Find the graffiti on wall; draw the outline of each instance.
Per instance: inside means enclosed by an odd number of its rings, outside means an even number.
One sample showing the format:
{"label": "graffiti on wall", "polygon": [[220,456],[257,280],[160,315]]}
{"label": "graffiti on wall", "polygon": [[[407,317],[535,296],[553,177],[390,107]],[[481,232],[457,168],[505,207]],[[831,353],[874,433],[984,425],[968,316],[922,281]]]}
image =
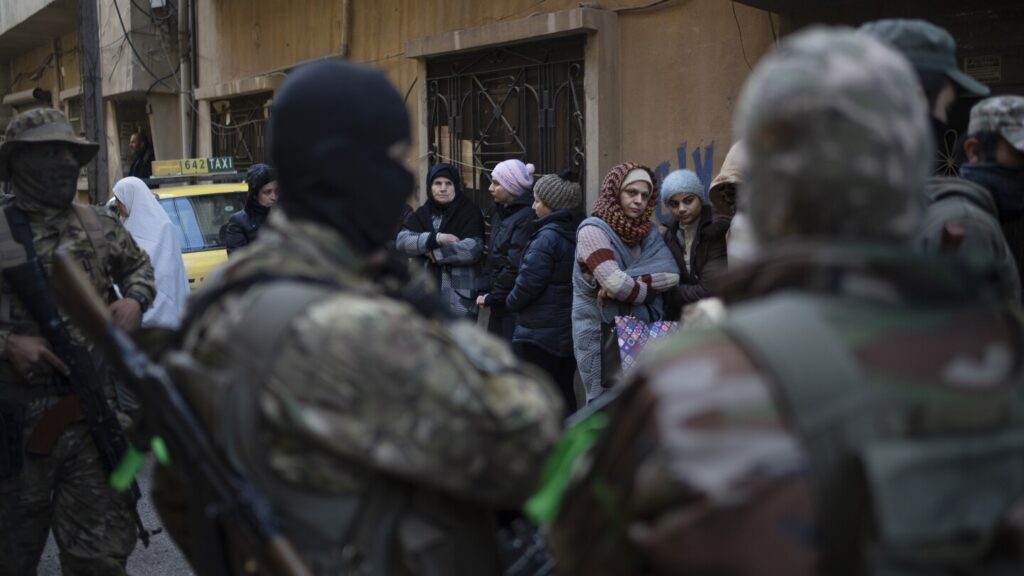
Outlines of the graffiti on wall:
{"label": "graffiti on wall", "polygon": [[[714,156],[714,141],[702,146],[698,145],[690,152],[689,157],[692,161],[692,167],[688,165],[688,143],[684,141],[676,148],[677,169],[690,169],[698,176],[706,192],[709,190],[713,176]],[[663,181],[666,176],[673,170],[669,161],[663,161],[656,166],[655,174],[659,182]],[[663,207],[659,201],[657,208],[657,217],[660,222],[667,225],[668,213],[663,211]]]}

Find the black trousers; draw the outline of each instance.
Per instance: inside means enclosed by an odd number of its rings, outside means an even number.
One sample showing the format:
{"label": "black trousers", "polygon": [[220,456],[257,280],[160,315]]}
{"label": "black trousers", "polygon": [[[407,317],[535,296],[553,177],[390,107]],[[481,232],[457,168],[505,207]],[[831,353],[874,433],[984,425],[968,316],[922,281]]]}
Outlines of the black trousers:
{"label": "black trousers", "polygon": [[571,414],[577,410],[577,402],[574,387],[574,379],[576,368],[576,361],[574,356],[562,357],[554,355],[539,347],[525,342],[515,342],[512,348],[519,358],[542,369],[552,377],[563,399],[567,414]]}

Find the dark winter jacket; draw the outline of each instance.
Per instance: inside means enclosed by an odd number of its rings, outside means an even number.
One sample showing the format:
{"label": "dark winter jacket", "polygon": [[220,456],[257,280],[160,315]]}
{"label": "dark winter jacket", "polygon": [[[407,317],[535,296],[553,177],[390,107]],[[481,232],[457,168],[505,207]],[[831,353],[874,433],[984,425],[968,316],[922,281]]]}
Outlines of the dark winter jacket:
{"label": "dark winter jacket", "polygon": [[[1021,283],[1017,263],[998,220],[999,214],[996,203],[987,189],[973,182],[960,178],[934,177],[929,180],[925,193],[927,204],[915,240],[918,250],[930,254],[954,254],[974,265],[991,269],[999,290],[1010,301],[1021,302]],[[949,237],[951,231],[959,231],[960,238]]]}
{"label": "dark winter jacket", "polygon": [[535,221],[535,230],[524,251],[514,286],[506,300],[507,311],[518,313],[514,332],[513,341],[533,344],[556,356],[568,357],[573,355],[572,329],[571,317],[573,294],[572,279],[576,246],[576,230],[581,217],[572,210],[559,210]]}
{"label": "dark winter jacket", "polygon": [[151,146],[147,146],[144,150],[140,151],[134,158],[129,168],[128,176],[133,176],[143,179],[152,177],[152,169],[151,164],[155,159],[154,151]]}
{"label": "dark winter jacket", "polygon": [[266,209],[253,211],[249,205],[246,208],[235,213],[230,217],[224,228],[223,239],[228,254],[247,245],[255,240],[259,229],[265,221],[268,212]]}
{"label": "dark winter jacket", "polygon": [[680,280],[678,285],[665,293],[665,320],[679,320],[684,306],[714,295],[706,286],[727,271],[727,257],[725,233],[728,229],[728,222],[712,223],[712,211],[710,206],[705,206],[697,225],[697,231],[691,247],[689,269],[685,264],[684,247],[677,236],[681,226],[675,221],[663,234],[663,238],[672,253],[680,270]]}
{"label": "dark winter jacket", "polygon": [[530,237],[536,215],[532,209],[534,198],[532,192],[513,199],[508,205],[498,206],[492,220],[489,245],[484,273],[484,292],[489,294],[485,305],[502,307],[516,280],[523,249]]}

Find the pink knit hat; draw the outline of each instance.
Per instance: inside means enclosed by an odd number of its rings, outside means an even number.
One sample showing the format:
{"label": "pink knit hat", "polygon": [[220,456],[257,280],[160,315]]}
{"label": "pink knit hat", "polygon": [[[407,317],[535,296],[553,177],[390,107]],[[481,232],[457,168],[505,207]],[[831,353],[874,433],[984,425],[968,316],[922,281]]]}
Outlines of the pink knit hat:
{"label": "pink knit hat", "polygon": [[515,159],[500,162],[492,171],[491,178],[496,181],[513,195],[518,197],[530,191],[533,185],[533,175],[535,168],[533,164],[525,164],[519,160]]}

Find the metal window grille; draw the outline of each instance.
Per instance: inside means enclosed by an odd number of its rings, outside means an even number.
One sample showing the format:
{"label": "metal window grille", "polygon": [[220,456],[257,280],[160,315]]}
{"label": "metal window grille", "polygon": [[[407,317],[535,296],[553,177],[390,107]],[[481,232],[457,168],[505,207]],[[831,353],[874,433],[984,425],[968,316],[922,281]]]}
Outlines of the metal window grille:
{"label": "metal window grille", "polygon": [[430,164],[448,162],[459,166],[469,194],[480,207],[489,208],[492,202],[487,190],[490,170],[501,161],[514,158],[535,164],[538,175],[571,168],[582,174],[586,160],[583,76],[584,36],[526,43],[428,60],[427,97]]}
{"label": "metal window grille", "polygon": [[265,105],[273,97],[271,92],[243,96],[227,99],[227,106],[215,107],[211,110],[212,156],[232,156],[237,170],[247,170],[252,164],[266,162],[265,139]]}

